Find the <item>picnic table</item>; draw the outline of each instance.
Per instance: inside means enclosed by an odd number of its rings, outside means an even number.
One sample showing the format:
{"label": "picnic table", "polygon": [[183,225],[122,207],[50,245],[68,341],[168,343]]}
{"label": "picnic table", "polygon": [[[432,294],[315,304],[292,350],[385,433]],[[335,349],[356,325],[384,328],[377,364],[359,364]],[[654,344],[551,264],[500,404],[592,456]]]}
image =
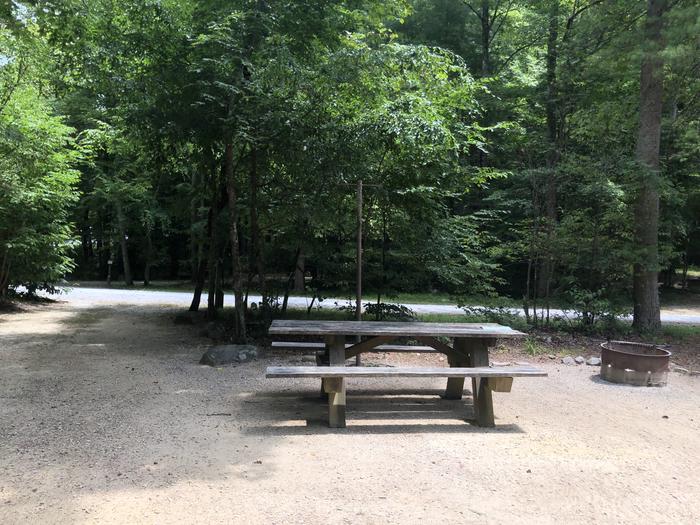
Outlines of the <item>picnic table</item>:
{"label": "picnic table", "polygon": [[[319,367],[268,367],[266,377],[318,377],[322,379],[322,387],[329,397],[329,422],[331,427],[345,427],[345,377],[447,377],[447,383],[444,398],[449,399],[462,399],[465,377],[472,377],[472,391],[476,423],[480,426],[495,426],[491,391],[510,391],[513,377],[544,376],[546,372],[530,367],[489,368],[489,348],[495,345],[497,339],[522,337],[526,334],[503,325],[492,323],[434,323],[412,322],[332,321],[274,320],[269,330],[271,336],[318,336],[325,340],[325,358]],[[388,343],[399,338],[411,338],[446,356],[450,368],[345,367],[346,360],[364,352],[369,352],[376,348],[389,347]],[[346,344],[346,337],[365,338],[354,344]],[[455,342],[450,346],[439,338],[450,338]]]}

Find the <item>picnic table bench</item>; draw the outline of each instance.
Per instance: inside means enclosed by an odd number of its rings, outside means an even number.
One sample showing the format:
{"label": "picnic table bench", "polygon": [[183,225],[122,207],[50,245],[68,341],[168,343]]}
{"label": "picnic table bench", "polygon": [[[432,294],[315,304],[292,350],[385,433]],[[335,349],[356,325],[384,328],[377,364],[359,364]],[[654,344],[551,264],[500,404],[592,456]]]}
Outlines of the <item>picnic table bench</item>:
{"label": "picnic table bench", "polygon": [[[493,323],[413,323],[395,322],[274,320],[269,330],[272,335],[319,336],[325,339],[324,347],[328,366],[267,367],[266,378],[312,377],[322,378],[322,390],[328,394],[329,416],[329,426],[339,428],[345,427],[346,384],[345,379],[351,377],[447,377],[447,385],[444,397],[448,399],[462,399],[465,378],[472,377],[472,391],[476,424],[486,427],[494,426],[492,391],[509,392],[514,377],[539,377],[547,375],[544,371],[530,367],[508,368],[489,368],[488,348],[495,345],[497,338],[521,337],[526,335],[509,327]],[[345,367],[345,360],[365,352],[378,351],[382,345],[388,351],[392,351],[389,343],[396,338],[412,338],[433,350],[447,356],[449,367],[431,368],[401,367]],[[347,344],[345,340],[348,336],[368,338],[353,344]],[[455,342],[452,346],[440,341],[438,337],[450,337]],[[320,348],[317,344],[311,348]]]}

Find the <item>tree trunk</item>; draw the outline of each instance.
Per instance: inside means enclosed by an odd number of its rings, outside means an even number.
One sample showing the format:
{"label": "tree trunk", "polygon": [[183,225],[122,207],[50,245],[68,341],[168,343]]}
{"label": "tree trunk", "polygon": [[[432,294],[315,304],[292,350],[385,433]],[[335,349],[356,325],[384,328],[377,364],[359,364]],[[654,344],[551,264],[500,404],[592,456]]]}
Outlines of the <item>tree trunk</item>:
{"label": "tree trunk", "polygon": [[0,258],[0,302],[3,302],[7,300],[8,294],[10,274],[10,255],[4,249]]}
{"label": "tree trunk", "polygon": [[200,306],[201,296],[203,290],[205,277],[206,267],[203,258],[200,257],[196,274],[195,288],[189,311],[198,311]]}
{"label": "tree trunk", "polygon": [[215,302],[215,308],[220,309],[224,308],[224,292],[223,290],[224,274],[222,258],[217,259],[217,269],[216,273],[217,277],[216,283]]}
{"label": "tree trunk", "polygon": [[152,263],[153,255],[153,251],[152,234],[150,230],[146,230],[146,244],[147,242],[145,258],[144,275],[144,287],[149,286],[150,282],[150,274]]}
{"label": "tree trunk", "polygon": [[[201,196],[197,195],[192,197],[190,204],[190,253],[191,279],[195,284],[198,277],[200,263],[199,254],[199,240],[195,230],[195,225],[197,221],[197,212],[198,204]],[[197,170],[194,170],[191,177],[191,186],[193,190],[198,187],[198,174]]]}
{"label": "tree trunk", "polygon": [[264,268],[262,237],[260,231],[258,211],[258,191],[259,187],[257,150],[253,149],[251,153],[251,160],[249,181],[250,201],[250,206],[249,215],[250,219],[251,249],[253,268],[251,273],[256,273],[258,277],[261,297],[261,308],[266,309],[268,305],[266,283],[266,278]]}
{"label": "tree trunk", "polygon": [[686,240],[686,244],[683,257],[683,264],[682,273],[681,288],[686,291],[688,287],[688,274],[690,255],[690,236],[688,236]]}
{"label": "tree trunk", "polygon": [[227,187],[229,208],[230,234],[232,258],[232,270],[235,315],[235,336],[237,341],[242,342],[246,341],[245,309],[243,299],[243,282],[241,269],[239,236],[238,231],[238,197],[235,186],[235,177],[233,161],[233,143],[226,143],[224,171]]}
{"label": "tree trunk", "polygon": [[[189,311],[198,311],[201,299],[201,295],[203,290],[207,268],[204,257],[204,239],[199,239],[198,246],[197,259],[198,263],[196,275],[195,289]],[[211,206],[207,215],[207,220],[206,235],[208,239],[211,235],[214,209]]]}
{"label": "tree trunk", "polygon": [[546,68],[546,113],[547,133],[549,144],[549,150],[547,158],[547,178],[545,187],[544,210],[547,244],[545,248],[539,273],[539,278],[537,292],[538,296],[548,300],[548,291],[553,278],[554,266],[552,254],[552,246],[557,218],[557,165],[560,157],[559,144],[560,139],[559,126],[560,113],[557,75],[558,53],[559,1],[555,0],[551,5],[549,15],[549,25],[547,45]]}
{"label": "tree trunk", "polygon": [[109,238],[108,245],[108,249],[107,272],[107,286],[110,287],[112,282],[112,272],[114,264],[112,240]]}
{"label": "tree trunk", "polygon": [[217,229],[218,215],[216,183],[214,180],[214,188],[212,188],[212,193],[210,207],[210,221],[208,221],[208,234],[209,241],[207,261],[208,277],[207,317],[211,319],[216,318],[216,294],[218,282],[218,254]]}
{"label": "tree trunk", "polygon": [[121,203],[117,200],[115,204],[120,241],[123,265],[124,277],[124,281],[127,286],[132,286],[133,284],[128,247],[125,220]]}
{"label": "tree trunk", "polygon": [[633,326],[637,331],[654,331],[660,329],[660,310],[658,288],[659,165],[660,161],[660,142],[663,92],[663,63],[661,52],[663,46],[662,29],[663,22],[662,16],[666,8],[666,0],[648,0],[645,27],[645,48],[641,68],[639,126],[635,157],[640,167],[639,176],[639,189],[634,205],[635,230],[634,235],[635,245],[639,250],[639,257],[634,266],[633,277],[633,291],[634,303]]}
{"label": "tree trunk", "polygon": [[481,34],[482,56],[482,77],[488,77],[491,71],[490,54],[491,27],[490,10],[489,0],[482,0],[481,7],[481,21],[482,29]]}
{"label": "tree trunk", "polygon": [[[297,290],[297,285],[300,284],[298,280],[300,272],[299,267],[300,257],[302,262],[302,268],[303,266],[303,252],[301,246],[298,246],[294,258],[294,267],[288,277],[285,288],[281,310],[282,317],[286,314],[290,292],[293,287],[296,292]],[[304,291],[304,273],[302,269],[301,274],[301,280],[302,287],[300,291]]]}
{"label": "tree trunk", "polygon": [[305,258],[302,247],[300,247],[297,252],[297,255],[295,263],[294,278],[294,292],[305,292]]}

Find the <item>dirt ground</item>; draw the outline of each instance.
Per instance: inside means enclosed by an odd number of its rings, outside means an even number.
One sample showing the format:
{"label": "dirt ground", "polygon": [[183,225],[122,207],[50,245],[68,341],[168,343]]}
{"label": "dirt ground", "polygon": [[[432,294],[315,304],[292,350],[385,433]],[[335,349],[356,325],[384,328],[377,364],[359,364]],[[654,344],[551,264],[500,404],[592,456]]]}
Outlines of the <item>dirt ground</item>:
{"label": "dirt ground", "polygon": [[[667,388],[635,388],[602,383],[594,366],[567,367],[542,357],[549,378],[516,378],[511,394],[493,394],[498,428],[484,430],[464,422],[471,412],[468,395],[460,402],[438,399],[443,380],[353,380],[348,387],[348,429],[327,429],[324,424],[326,412],[314,380],[265,380],[265,366],[299,361],[295,358],[273,353],[251,363],[214,369],[196,364],[208,343],[189,327],[172,324],[173,309],[145,306],[93,307],[59,304],[0,314],[0,523],[160,523],[469,523],[700,523],[700,377],[672,374]],[[370,359],[395,364],[400,357],[378,355]]]}

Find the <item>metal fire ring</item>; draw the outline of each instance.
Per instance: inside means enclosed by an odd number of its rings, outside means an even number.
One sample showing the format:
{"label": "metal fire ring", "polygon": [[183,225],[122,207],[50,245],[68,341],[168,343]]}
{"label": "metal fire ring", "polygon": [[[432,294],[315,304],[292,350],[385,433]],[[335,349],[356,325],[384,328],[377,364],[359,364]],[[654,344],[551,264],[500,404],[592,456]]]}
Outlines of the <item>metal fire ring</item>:
{"label": "metal fire ring", "polygon": [[656,345],[643,343],[619,341],[609,341],[601,344],[601,377],[607,381],[640,386],[665,386],[667,382],[671,352]]}

